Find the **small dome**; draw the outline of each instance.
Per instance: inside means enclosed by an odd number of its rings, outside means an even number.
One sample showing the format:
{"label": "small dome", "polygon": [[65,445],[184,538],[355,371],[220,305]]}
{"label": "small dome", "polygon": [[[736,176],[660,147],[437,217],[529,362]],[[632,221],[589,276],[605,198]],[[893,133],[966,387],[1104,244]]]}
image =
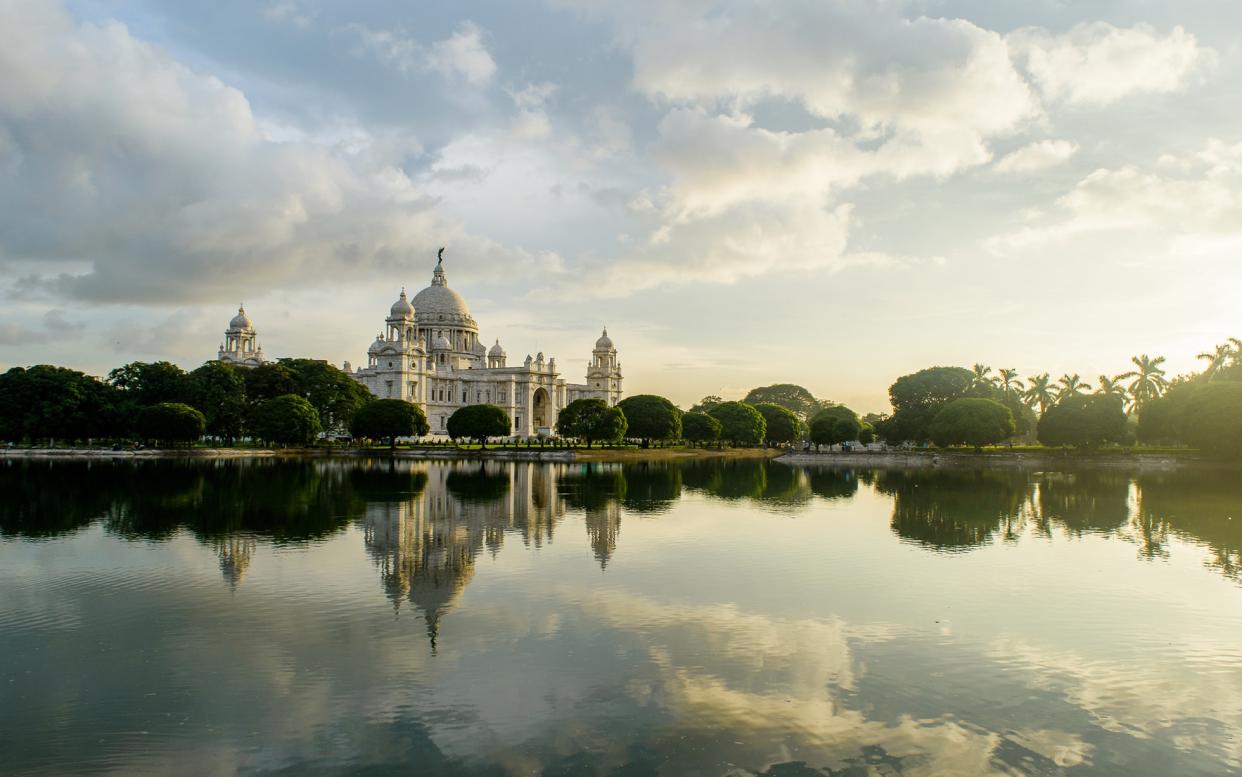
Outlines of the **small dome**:
{"label": "small dome", "polygon": [[609,337],[607,333],[606,326],[603,330],[602,336],[596,341],[595,349],[600,350],[610,350],[614,348],[613,342]]}
{"label": "small dome", "polygon": [[451,345],[449,341],[445,336],[441,334],[435,338],[433,345],[433,349],[442,350],[447,350],[451,349]]}
{"label": "small dome", "polygon": [[390,313],[391,317],[406,318],[413,316],[414,312],[414,308],[408,300],[403,286],[398,300],[394,302],[390,309]]}
{"label": "small dome", "polygon": [[229,329],[240,330],[248,330],[253,329],[253,324],[244,311],[244,306],[239,306],[238,314],[232,318],[229,324]]}
{"label": "small dome", "polygon": [[506,353],[499,343],[498,338],[494,344],[489,351],[489,356],[496,357],[502,357],[506,355]]}

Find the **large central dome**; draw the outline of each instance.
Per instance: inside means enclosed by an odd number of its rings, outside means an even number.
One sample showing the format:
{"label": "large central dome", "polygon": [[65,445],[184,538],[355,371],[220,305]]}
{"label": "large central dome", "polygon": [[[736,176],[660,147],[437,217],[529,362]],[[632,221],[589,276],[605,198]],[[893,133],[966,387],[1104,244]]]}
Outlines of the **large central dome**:
{"label": "large central dome", "polygon": [[[470,313],[464,299],[458,294],[446,286],[437,286],[433,285],[422,290],[412,300],[416,316],[421,320],[426,316],[433,314],[441,314],[469,318]],[[428,321],[435,320],[428,317]]]}
{"label": "large central dome", "polygon": [[416,294],[412,301],[415,312],[415,319],[421,325],[440,323],[474,323],[465,300],[456,292],[448,287],[441,260],[436,266],[431,284]]}

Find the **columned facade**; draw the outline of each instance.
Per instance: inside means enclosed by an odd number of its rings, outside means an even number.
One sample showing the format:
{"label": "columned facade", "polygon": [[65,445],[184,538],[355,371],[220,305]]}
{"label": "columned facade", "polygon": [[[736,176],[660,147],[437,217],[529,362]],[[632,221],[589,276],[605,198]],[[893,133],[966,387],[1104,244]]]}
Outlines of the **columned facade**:
{"label": "columned facade", "polygon": [[368,365],[349,373],[378,397],[402,399],[424,406],[433,435],[447,435],[447,420],[458,408],[471,404],[492,404],[504,408],[513,422],[512,435],[520,437],[552,435],[559,411],[575,399],[595,396],[615,405],[621,399],[621,370],[616,350],[606,330],[596,342],[583,384],[568,384],[561,374],[555,359],[528,355],[520,365],[508,366],[508,356],[497,338],[489,349],[479,335],[479,329],[463,298],[448,285],[440,252],[430,285],[409,300],[403,288],[399,298],[391,307],[384,332],[378,335],[368,350]]}

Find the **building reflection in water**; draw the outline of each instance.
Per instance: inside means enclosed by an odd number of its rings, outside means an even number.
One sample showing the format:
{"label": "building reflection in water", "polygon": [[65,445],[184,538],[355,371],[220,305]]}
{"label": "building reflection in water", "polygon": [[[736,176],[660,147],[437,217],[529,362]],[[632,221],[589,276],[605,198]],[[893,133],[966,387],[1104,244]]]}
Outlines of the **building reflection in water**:
{"label": "building reflection in water", "polygon": [[773,511],[801,511],[818,502],[849,502],[864,488],[892,499],[890,528],[899,539],[933,552],[963,552],[990,543],[1051,536],[1108,535],[1132,542],[1142,558],[1166,558],[1175,539],[1205,545],[1210,569],[1242,583],[1242,498],[1231,472],[1206,469],[1139,474],[1101,470],[1032,473],[1016,470],[862,470],[827,467],[797,468],[762,460],[710,460],[616,464],[543,464],[532,462],[433,462],[361,457],[313,461],[282,459],[195,461],[5,461],[0,464],[0,537],[55,537],[98,523],[114,538],[162,542],[187,531],[214,551],[223,580],[235,591],[245,580],[260,544],[283,545],[323,541],[354,525],[363,528],[367,553],[379,569],[384,589],[396,608],[407,601],[425,615],[432,638],[470,579],[479,553],[499,553],[508,536],[536,549],[552,542],[565,515],[581,515],[590,552],[603,570],[617,560],[623,520],[628,516],[665,514],[689,493],[715,500],[744,500]]}
{"label": "building reflection in water", "polygon": [[236,534],[215,539],[215,549],[219,558],[220,568],[223,578],[232,590],[236,591],[238,586],[244,578],[257,547],[257,541],[252,535],[244,534]]}
{"label": "building reflection in water", "polygon": [[397,612],[406,600],[422,613],[434,651],[442,617],[454,607],[474,573],[476,559],[482,552],[498,553],[508,532],[519,536],[525,545],[538,547],[552,541],[555,524],[564,515],[564,505],[555,494],[556,470],[531,463],[505,464],[470,463],[414,466],[427,476],[421,493],[398,499],[368,501],[361,523],[367,552],[379,570],[384,589]]}

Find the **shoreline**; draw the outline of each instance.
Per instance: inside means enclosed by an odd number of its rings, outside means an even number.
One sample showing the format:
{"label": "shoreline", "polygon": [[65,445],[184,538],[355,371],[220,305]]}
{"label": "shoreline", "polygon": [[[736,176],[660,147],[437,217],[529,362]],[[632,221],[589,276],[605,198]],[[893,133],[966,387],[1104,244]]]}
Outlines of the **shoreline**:
{"label": "shoreline", "polygon": [[1146,472],[1167,472],[1191,468],[1228,468],[1237,464],[1226,461],[1204,459],[1194,455],[1175,455],[1163,453],[1104,452],[1076,453],[1061,451],[1035,452],[990,452],[978,454],[960,451],[902,451],[843,453],[839,452],[815,453],[798,451],[785,454],[776,460],[792,466],[841,466],[888,469],[1011,469],[1056,470],[1089,468],[1134,470]]}
{"label": "shoreline", "polygon": [[0,448],[0,460],[65,460],[98,461],[115,460],[295,458],[369,457],[435,461],[476,460],[604,463],[675,462],[702,460],[769,460],[792,466],[851,467],[885,469],[1009,469],[1054,470],[1090,468],[1131,470],[1154,472],[1193,468],[1236,468],[1239,463],[1201,458],[1193,454],[1114,452],[1079,453],[1062,451],[987,452],[943,451],[834,452],[818,453],[767,448],[715,449],[706,448],[538,449],[491,448],[487,449],[418,448],[390,450],[386,448],[300,448],[282,449],[260,448],[219,448],[115,450],[80,448]]}
{"label": "shoreline", "polygon": [[281,449],[259,448],[209,448],[120,450],[80,448],[15,448],[0,450],[0,460],[114,460],[286,458],[376,457],[422,460],[489,460],[512,461],[587,462],[611,463],[696,460],[701,459],[776,459],[783,452],[779,449],[748,448],[736,449],[638,448],[595,448],[589,449],[541,448],[519,449],[510,448],[468,449],[436,448],[391,449],[383,448],[299,448]]}

